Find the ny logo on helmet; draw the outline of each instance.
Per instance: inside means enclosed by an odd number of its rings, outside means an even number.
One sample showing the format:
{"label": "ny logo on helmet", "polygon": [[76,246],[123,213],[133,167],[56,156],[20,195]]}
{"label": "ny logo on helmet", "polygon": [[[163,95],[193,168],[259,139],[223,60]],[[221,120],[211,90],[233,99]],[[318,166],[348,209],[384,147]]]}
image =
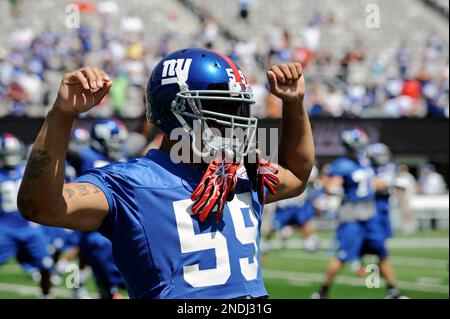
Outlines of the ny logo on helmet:
{"label": "ny logo on helmet", "polygon": [[171,60],[164,61],[163,66],[161,86],[162,85],[172,84],[180,82],[186,82],[188,78],[189,74],[189,70],[193,59],[173,59]]}

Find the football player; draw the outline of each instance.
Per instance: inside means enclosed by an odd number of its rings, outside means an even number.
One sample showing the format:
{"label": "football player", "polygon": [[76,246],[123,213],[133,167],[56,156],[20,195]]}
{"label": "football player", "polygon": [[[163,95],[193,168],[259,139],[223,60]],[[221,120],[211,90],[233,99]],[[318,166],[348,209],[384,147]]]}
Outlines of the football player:
{"label": "football player", "polygon": [[74,128],[71,137],[70,150],[68,153],[68,160],[75,169],[78,176],[82,175],[89,169],[102,167],[117,161],[125,161],[126,157],[124,146],[127,138],[128,133],[126,128],[122,122],[116,119],[100,119],[94,122],[89,133],[83,128],[78,126]]}
{"label": "football player", "polygon": [[331,178],[328,182],[334,189],[338,184],[343,188],[344,194],[338,213],[339,224],[336,233],[337,240],[339,245],[336,256],[329,263],[323,285],[318,292],[311,296],[315,299],[323,299],[328,298],[331,285],[345,263],[351,263],[358,262],[362,254],[373,254],[378,256],[380,273],[387,280],[387,298],[399,298],[403,297],[395,286],[395,278],[385,245],[385,235],[378,218],[376,211],[374,181],[375,175],[370,163],[365,156],[365,152],[370,140],[366,132],[359,128],[342,131],[341,140],[346,151],[346,155],[335,160],[331,165],[329,172]]}
{"label": "football player", "polygon": [[397,174],[396,165],[391,162],[391,152],[388,146],[382,143],[374,143],[376,144],[369,145],[367,149],[367,155],[373,166],[375,173],[374,187],[376,192],[375,197],[377,214],[380,223],[384,232],[385,239],[390,238],[393,234],[390,218],[390,196],[394,187]]}
{"label": "football player", "polygon": [[[276,207],[271,228],[267,236],[268,241],[273,236],[274,232],[282,230],[285,226],[292,226],[300,228],[300,234],[303,240],[303,248],[309,252],[315,252],[319,247],[319,242],[314,223],[314,219],[316,214],[316,210],[314,206],[314,201],[319,195],[320,191],[315,184],[315,180],[318,174],[317,169],[313,168],[307,187],[304,193],[296,197],[280,201],[276,203]],[[285,239],[282,231],[281,235],[283,240]]]}
{"label": "football player", "polygon": [[[69,159],[74,166],[79,176],[86,172],[89,169],[102,167],[116,161],[124,161],[125,157],[124,146],[128,133],[126,128],[122,122],[116,119],[101,119],[94,122],[92,126],[89,134],[83,134],[86,132],[80,127],[76,127],[72,133],[72,146],[69,153]],[[78,238],[80,265],[81,272],[85,270],[85,262],[91,266],[102,299],[116,299],[120,298],[119,287],[123,286],[123,280],[118,269],[113,260],[113,256],[111,242],[97,231],[79,233]],[[86,292],[83,289],[74,291],[76,298],[87,298]],[[85,143],[81,142],[86,140],[90,143],[87,148]],[[87,280],[87,275],[82,277]]]}
{"label": "football player", "polygon": [[[382,143],[375,143],[368,146],[366,152],[375,173],[374,183],[376,211],[376,217],[381,226],[379,229],[383,234],[384,240],[386,240],[392,236],[393,232],[390,219],[390,198],[395,182],[397,173],[395,164],[391,162],[391,152],[388,146]],[[367,251],[361,250],[361,261],[355,262],[354,267],[353,267],[355,271],[359,266],[358,273],[361,277],[365,277],[366,273],[363,258]]]}
{"label": "football player", "polygon": [[[101,101],[113,84],[107,74],[95,67],[85,67],[65,75],[56,100],[36,140],[19,193],[20,212],[27,218],[40,223],[87,231],[98,230],[112,241],[115,262],[124,276],[130,298],[255,298],[268,296],[262,278],[259,247],[261,214],[264,204],[299,195],[305,188],[314,160],[314,148],[310,124],[303,101],[305,86],[301,65],[292,63],[275,65],[267,73],[271,92],[283,100],[283,121],[278,165],[269,164],[253,147],[257,120],[249,116],[253,97],[244,75],[237,65],[226,56],[217,52],[203,49],[184,49],[168,55],[155,67],[149,81],[147,92],[147,114],[150,121],[158,126],[165,134],[161,149],[150,151],[146,156],[124,163],[117,163],[89,171],[75,183],[63,185],[64,166],[60,164],[66,153],[71,127],[76,116],[91,109]],[[202,166],[192,162],[189,157],[178,162],[176,146],[187,142],[191,152],[198,152],[200,147],[213,157],[209,160],[202,155]],[[222,137],[222,130],[235,135],[237,128],[245,133],[238,138]],[[201,136],[195,133],[193,127],[198,124],[204,129]],[[179,129],[190,133],[171,137],[171,132],[180,133]]]}
{"label": "football player", "polygon": [[40,273],[39,280],[43,298],[50,297],[51,282],[50,281],[50,274],[53,267],[53,260],[47,250],[49,243],[46,238],[40,227],[34,227],[20,215],[17,206],[17,196],[21,179],[25,168],[24,158],[26,154],[26,149],[24,143],[10,133],[0,134],[0,265],[4,264],[10,259],[15,257],[23,265],[25,270],[31,271],[36,268]]}

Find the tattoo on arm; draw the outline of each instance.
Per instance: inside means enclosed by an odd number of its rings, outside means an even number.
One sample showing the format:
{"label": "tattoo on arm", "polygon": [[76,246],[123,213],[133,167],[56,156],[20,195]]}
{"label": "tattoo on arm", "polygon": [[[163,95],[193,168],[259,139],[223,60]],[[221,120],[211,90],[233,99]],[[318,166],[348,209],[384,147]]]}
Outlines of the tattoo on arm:
{"label": "tattoo on arm", "polygon": [[93,192],[94,194],[99,193],[102,191],[97,187],[93,185],[92,186]]}
{"label": "tattoo on arm", "polygon": [[46,167],[51,163],[51,160],[46,150],[34,150],[31,154],[29,158],[25,174],[25,178],[32,180],[42,177]]}
{"label": "tattoo on arm", "polygon": [[83,185],[78,185],[76,188],[78,189],[80,197],[83,197],[90,194],[91,193],[87,188],[87,186]]}
{"label": "tattoo on arm", "polygon": [[64,194],[67,195],[68,199],[69,198],[73,197],[75,193],[72,189],[68,188],[65,188],[64,190]]}
{"label": "tattoo on arm", "polygon": [[99,188],[93,185],[76,185],[75,190],[72,188],[64,188],[63,192],[65,196],[69,199],[76,195],[75,193],[77,190],[78,196],[83,197],[87,196],[87,195],[100,193],[101,191]]}

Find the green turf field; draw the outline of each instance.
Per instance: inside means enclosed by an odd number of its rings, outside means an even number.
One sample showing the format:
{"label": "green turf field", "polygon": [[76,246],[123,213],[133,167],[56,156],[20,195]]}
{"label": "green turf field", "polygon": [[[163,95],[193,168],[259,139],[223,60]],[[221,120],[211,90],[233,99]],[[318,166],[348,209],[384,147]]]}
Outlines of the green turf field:
{"label": "green turf field", "polygon": [[[448,266],[449,256],[449,236],[448,231],[419,232],[411,235],[398,235],[390,241],[389,246],[399,286],[406,295],[411,298],[449,298],[449,270]],[[263,267],[266,286],[272,298],[308,298],[319,286],[330,255],[326,248],[330,233],[320,234],[324,240],[323,249],[314,254],[305,252],[299,247],[300,242],[297,238],[287,241],[287,248],[282,249],[274,248],[264,255]],[[0,298],[36,298],[38,294],[37,286],[15,262],[12,261],[0,268]],[[365,279],[350,271],[347,267],[331,291],[331,298],[384,298],[385,290],[382,282],[380,288],[374,288],[370,289],[365,286]],[[54,298],[71,298],[73,292],[61,285],[54,290]],[[86,286],[94,298],[96,293],[94,282],[91,278]],[[370,257],[365,263],[371,263]]]}

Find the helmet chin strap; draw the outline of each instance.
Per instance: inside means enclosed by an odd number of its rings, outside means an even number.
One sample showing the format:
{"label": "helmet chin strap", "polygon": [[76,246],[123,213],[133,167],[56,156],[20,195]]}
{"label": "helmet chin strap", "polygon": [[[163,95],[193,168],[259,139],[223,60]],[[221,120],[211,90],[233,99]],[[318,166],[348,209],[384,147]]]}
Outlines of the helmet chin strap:
{"label": "helmet chin strap", "polygon": [[[205,138],[203,139],[200,135],[200,139],[206,147],[207,151],[203,152],[197,148],[198,135],[180,114],[172,111],[174,115],[181,124],[183,128],[192,138],[192,149],[194,154],[202,158],[212,155],[215,156],[224,150],[228,158],[235,158],[236,152],[230,147],[230,143],[227,143],[227,141],[220,137],[215,136],[211,131],[211,129],[205,124],[205,128],[203,133]],[[198,121],[201,125],[201,120],[197,120]]]}
{"label": "helmet chin strap", "polygon": [[237,155],[233,148],[231,144],[231,139],[219,137],[213,134],[208,126],[205,122],[205,128],[203,134],[205,138],[203,141],[205,145],[210,152],[215,154],[219,153],[224,152],[229,159],[234,159]]}

